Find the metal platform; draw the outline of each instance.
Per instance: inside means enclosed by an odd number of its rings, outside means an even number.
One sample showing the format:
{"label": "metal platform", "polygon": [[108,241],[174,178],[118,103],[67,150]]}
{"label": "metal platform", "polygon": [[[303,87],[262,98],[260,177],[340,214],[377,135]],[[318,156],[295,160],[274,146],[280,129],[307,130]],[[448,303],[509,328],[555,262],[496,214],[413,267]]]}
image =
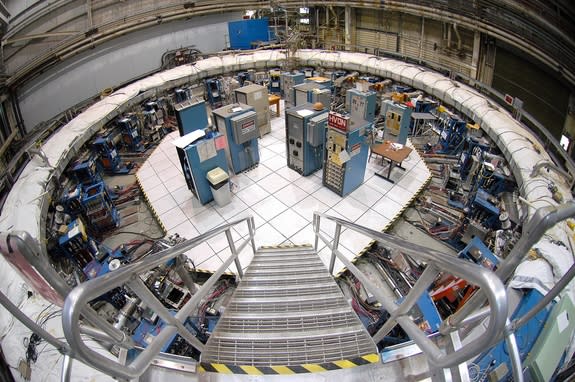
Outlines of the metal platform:
{"label": "metal platform", "polygon": [[379,357],[374,343],[317,254],[311,246],[282,246],[261,248],[257,252],[210,338],[202,354],[200,370],[219,373],[280,375],[319,372],[350,368],[379,362]]}

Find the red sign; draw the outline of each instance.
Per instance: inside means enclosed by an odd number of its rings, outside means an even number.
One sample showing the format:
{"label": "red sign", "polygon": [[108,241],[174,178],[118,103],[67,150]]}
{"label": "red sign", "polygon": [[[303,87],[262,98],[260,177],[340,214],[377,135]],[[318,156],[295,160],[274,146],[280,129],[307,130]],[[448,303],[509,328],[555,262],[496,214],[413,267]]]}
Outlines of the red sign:
{"label": "red sign", "polygon": [[508,94],[505,94],[504,98],[505,102],[509,105],[513,105],[514,99],[515,98]]}
{"label": "red sign", "polygon": [[349,120],[349,116],[344,116],[338,113],[332,112],[330,110],[328,117],[328,126],[331,127],[341,130],[345,132],[347,131],[348,124]]}

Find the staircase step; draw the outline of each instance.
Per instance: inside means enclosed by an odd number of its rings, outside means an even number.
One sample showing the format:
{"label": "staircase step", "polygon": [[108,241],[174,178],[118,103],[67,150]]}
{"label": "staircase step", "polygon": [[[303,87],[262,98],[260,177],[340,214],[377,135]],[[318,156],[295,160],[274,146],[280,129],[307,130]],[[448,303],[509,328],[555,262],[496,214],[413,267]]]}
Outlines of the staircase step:
{"label": "staircase step", "polygon": [[245,297],[246,298],[255,298],[278,297],[291,297],[316,296],[320,299],[324,294],[337,293],[338,289],[337,285],[328,286],[320,284],[321,285],[309,286],[299,286],[288,288],[238,288],[234,294],[234,297],[239,298]]}
{"label": "staircase step", "polygon": [[369,336],[364,336],[359,333],[349,333],[342,336],[339,332],[314,338],[286,338],[275,341],[256,339],[246,339],[210,338],[210,343],[202,354],[202,362],[214,362],[213,359],[217,359],[219,363],[228,364],[261,366],[317,364],[355,358],[364,355],[363,349],[371,348],[375,351],[373,343]]}
{"label": "staircase step", "polygon": [[363,325],[317,254],[311,246],[267,247],[257,251],[212,333],[201,356],[201,363],[207,371],[214,372],[251,373],[275,374],[270,372],[275,367],[304,372],[333,370],[345,365],[357,366],[375,362],[379,359],[375,345]]}
{"label": "staircase step", "polygon": [[242,285],[247,287],[248,286],[258,286],[262,287],[273,286],[280,286],[305,285],[321,283],[328,283],[332,281],[331,276],[327,275],[318,276],[312,275],[307,275],[307,277],[294,278],[290,276],[288,277],[272,277],[266,278],[250,276],[245,276],[242,280]]}
{"label": "staircase step", "polygon": [[349,309],[346,311],[336,310],[326,311],[322,313],[318,312],[314,314],[307,313],[307,316],[285,316],[281,317],[277,315],[264,318],[260,316],[255,317],[243,314],[233,314],[218,322],[217,332],[219,336],[224,336],[224,333],[245,334],[255,333],[259,336],[273,336],[280,338],[286,335],[285,330],[289,331],[289,336],[296,332],[299,335],[309,335],[321,330],[343,328],[348,331],[358,329],[357,317]]}
{"label": "staircase step", "polygon": [[248,301],[240,299],[232,300],[226,308],[226,312],[232,313],[235,312],[256,313],[260,314],[283,313],[295,311],[304,313],[311,312],[320,311],[331,308],[336,304],[341,305],[347,303],[342,295],[336,294],[334,295],[328,295],[319,300],[306,300],[287,301],[284,299],[276,301],[273,305],[260,300],[248,300]]}
{"label": "staircase step", "polygon": [[264,277],[271,276],[292,276],[295,278],[299,275],[305,274],[306,275],[310,275],[317,274],[325,269],[325,267],[322,269],[318,269],[321,267],[318,266],[314,267],[309,267],[286,269],[281,269],[251,270],[249,266],[245,274],[250,276],[255,275]]}

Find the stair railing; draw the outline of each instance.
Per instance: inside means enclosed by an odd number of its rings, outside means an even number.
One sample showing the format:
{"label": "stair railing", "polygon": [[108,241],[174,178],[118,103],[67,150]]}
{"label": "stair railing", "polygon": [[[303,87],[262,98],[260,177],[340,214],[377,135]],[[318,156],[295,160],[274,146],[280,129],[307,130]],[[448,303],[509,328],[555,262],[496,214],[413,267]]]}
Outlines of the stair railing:
{"label": "stair railing", "polygon": [[[185,321],[199,305],[201,301],[234,261],[238,274],[242,277],[242,269],[238,256],[249,243],[255,255],[256,249],[254,240],[255,228],[253,217],[249,216],[226,224],[147,257],[138,262],[126,265],[105,275],[88,281],[78,286],[69,293],[65,301],[62,317],[64,332],[71,350],[70,355],[115,378],[129,380],[139,377],[145,371],[167,342],[177,333],[201,352],[204,346],[184,325]],[[96,298],[120,286],[126,286],[134,293],[167,324],[134,359],[125,365],[101,354],[88,347],[80,334],[87,332],[81,320],[83,307]],[[221,233],[225,233],[230,248],[231,254],[211,277],[195,292],[184,306],[173,316],[140,279],[139,275],[157,267],[173,259],[181,260],[184,252]],[[231,227],[246,222],[250,235],[236,248],[231,233]],[[108,336],[99,336],[99,340],[118,346],[124,350],[136,349],[134,345],[127,345],[128,341],[119,342]],[[117,329],[116,338],[122,338],[126,336],[121,330]],[[98,329],[94,328],[93,333],[99,333]]]}
{"label": "stair railing", "polygon": [[[377,344],[398,324],[421,349],[426,356],[430,365],[439,368],[449,368],[454,367],[472,358],[498,342],[504,334],[508,311],[506,291],[502,282],[491,270],[475,264],[405,240],[391,235],[373,230],[339,218],[316,212],[313,221],[316,252],[318,247],[318,239],[322,240],[332,252],[330,261],[329,270],[332,275],[336,258],[340,260],[347,268],[382,305],[390,316],[373,338]],[[410,310],[427,290],[441,272],[448,272],[455,276],[459,277],[480,288],[489,303],[489,322],[484,335],[452,352],[447,353],[436,345],[408,315]],[[342,254],[338,248],[343,227],[361,233],[381,243],[387,247],[397,249],[404,253],[427,263],[425,270],[401,303],[395,305],[370,279]],[[335,222],[335,232],[333,238],[327,236],[320,228],[321,218]],[[449,341],[449,333],[445,336]]]}

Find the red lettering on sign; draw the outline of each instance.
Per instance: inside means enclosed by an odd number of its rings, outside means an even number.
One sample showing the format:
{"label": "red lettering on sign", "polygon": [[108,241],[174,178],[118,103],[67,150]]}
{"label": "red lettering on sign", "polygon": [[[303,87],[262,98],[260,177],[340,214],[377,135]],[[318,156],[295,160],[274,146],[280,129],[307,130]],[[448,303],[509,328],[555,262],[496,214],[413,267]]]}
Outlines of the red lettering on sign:
{"label": "red lettering on sign", "polygon": [[333,112],[330,112],[328,116],[328,126],[331,127],[336,128],[343,131],[347,131],[348,124],[349,120],[349,117],[341,115],[341,114]]}

